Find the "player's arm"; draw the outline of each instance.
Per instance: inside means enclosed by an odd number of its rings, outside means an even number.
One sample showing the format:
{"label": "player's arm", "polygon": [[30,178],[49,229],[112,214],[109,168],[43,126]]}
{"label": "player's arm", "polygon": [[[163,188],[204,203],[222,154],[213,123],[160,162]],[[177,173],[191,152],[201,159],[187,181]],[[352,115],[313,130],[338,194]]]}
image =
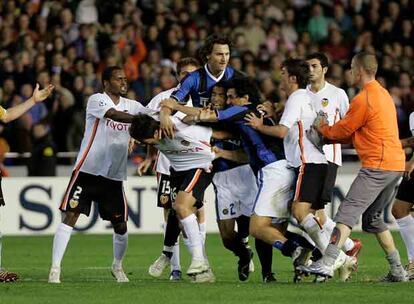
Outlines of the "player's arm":
{"label": "player's arm", "polygon": [[214,146],[212,149],[216,156],[216,158],[221,158],[225,159],[239,163],[248,163],[249,161],[247,154],[242,149],[229,151],[231,150],[224,150]]}
{"label": "player's arm", "polygon": [[281,138],[283,138],[288,134],[289,128],[281,124],[272,126],[264,125],[263,121],[263,117],[258,117],[252,112],[247,114],[246,113],[245,120],[246,120],[246,124],[257,130],[261,133],[270,136]]}
{"label": "player's arm", "polygon": [[219,140],[234,139],[235,137],[233,133],[223,130],[217,130],[213,129],[212,136],[213,139]]}
{"label": "player's arm", "polygon": [[116,110],[115,108],[110,108],[104,115],[105,118],[108,118],[115,121],[125,123],[131,123],[134,116],[134,115],[124,112]]}
{"label": "player's arm", "polygon": [[52,92],[54,88],[54,85],[49,85],[45,88],[39,91],[39,84],[36,84],[35,90],[30,98],[24,102],[8,109],[7,111],[3,111],[3,115],[1,115],[0,120],[5,123],[12,121],[18,118],[29,110],[37,103],[39,103],[46,99]]}
{"label": "player's arm", "polygon": [[410,147],[414,147],[414,136],[411,137],[403,139],[400,140],[403,148]]}
{"label": "player's arm", "polygon": [[157,153],[157,149],[151,145],[147,145],[147,151],[146,158],[138,165],[137,170],[138,175],[141,176],[147,172],[155,158],[156,158]]}

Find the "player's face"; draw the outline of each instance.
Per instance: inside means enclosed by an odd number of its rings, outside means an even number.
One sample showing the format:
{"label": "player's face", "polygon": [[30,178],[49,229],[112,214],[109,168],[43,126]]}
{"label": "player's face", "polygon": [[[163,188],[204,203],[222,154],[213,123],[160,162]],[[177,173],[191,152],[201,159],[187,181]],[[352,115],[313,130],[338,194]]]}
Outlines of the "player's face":
{"label": "player's face", "polygon": [[230,57],[230,50],[228,45],[226,44],[214,44],[212,50],[211,54],[207,56],[208,64],[212,71],[219,72],[220,72],[224,71],[228,64]]}
{"label": "player's face", "polygon": [[181,82],[181,81],[185,76],[194,71],[197,70],[198,67],[195,66],[191,64],[189,65],[187,65],[183,66],[180,72],[177,77],[179,82]]}
{"label": "player's face", "polygon": [[234,106],[240,106],[244,105],[249,102],[248,101],[245,97],[238,97],[235,89],[233,88],[229,88],[227,91],[227,104]]}
{"label": "player's face", "polygon": [[127,79],[124,71],[122,70],[114,70],[110,79],[107,83],[107,85],[106,89],[110,92],[116,95],[123,95],[127,93],[128,88]]}
{"label": "player's face", "polygon": [[224,108],[226,104],[226,92],[224,88],[222,87],[214,87],[212,91],[211,100],[211,104],[213,109],[216,110],[220,110]]}
{"label": "player's face", "polygon": [[310,81],[312,82],[319,81],[323,80],[325,75],[327,71],[327,70],[326,66],[325,68],[322,67],[320,61],[317,59],[311,59],[307,61],[309,65],[310,69]]}

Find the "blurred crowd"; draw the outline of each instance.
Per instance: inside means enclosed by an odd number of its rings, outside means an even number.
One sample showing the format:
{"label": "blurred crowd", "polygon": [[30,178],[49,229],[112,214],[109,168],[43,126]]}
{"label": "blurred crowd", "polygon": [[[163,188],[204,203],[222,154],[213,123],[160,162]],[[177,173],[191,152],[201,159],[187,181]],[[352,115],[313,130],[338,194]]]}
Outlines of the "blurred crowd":
{"label": "blurred crowd", "polygon": [[0,126],[1,135],[10,151],[32,152],[39,141],[34,126],[42,124],[41,138],[47,137],[57,151],[77,151],[83,134],[85,105],[88,96],[101,89],[100,75],[105,66],[116,65],[123,66],[130,83],[128,97],[139,101],[145,105],[157,93],[177,85],[174,75],[175,64],[180,58],[190,56],[197,57],[197,51],[209,34],[219,32],[228,34],[233,42],[230,64],[257,80],[264,97],[274,102],[285,99],[284,93],[279,90],[280,64],[286,57],[305,57],[309,52],[324,51],[331,61],[327,79],[335,85],[344,88],[351,99],[356,92],[350,82],[349,62],[354,53],[363,50],[378,54],[380,65],[377,79],[390,91],[397,107],[401,137],[409,137],[408,116],[414,109],[414,22],[414,5],[412,0],[389,1],[371,0],[315,1],[295,0],[244,0],[240,1],[192,0],[65,0],[2,0],[0,6],[0,103],[5,108],[20,103],[31,95],[36,81],[43,87],[52,82],[56,87],[54,95],[44,103],[36,105],[28,114],[6,126]]}

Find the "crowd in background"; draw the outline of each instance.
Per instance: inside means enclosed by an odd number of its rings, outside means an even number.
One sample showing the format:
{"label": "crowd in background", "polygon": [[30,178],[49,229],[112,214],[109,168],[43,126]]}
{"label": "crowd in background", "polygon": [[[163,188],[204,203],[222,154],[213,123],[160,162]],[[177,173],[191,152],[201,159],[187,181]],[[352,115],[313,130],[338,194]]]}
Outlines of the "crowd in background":
{"label": "crowd in background", "polygon": [[6,126],[0,126],[0,151],[31,152],[39,142],[33,127],[39,124],[45,126],[41,139],[47,138],[55,147],[56,151],[78,151],[83,133],[85,106],[88,96],[101,89],[100,75],[105,66],[116,65],[124,67],[130,86],[128,97],[139,101],[145,105],[156,94],[177,85],[174,73],[176,63],[181,57],[197,56],[197,51],[207,36],[215,32],[227,33],[233,40],[230,64],[257,80],[265,99],[277,102],[286,98],[279,88],[281,62],[288,57],[304,57],[311,52],[324,51],[331,60],[327,80],[345,90],[351,99],[357,91],[351,86],[350,59],[357,52],[363,50],[374,52],[379,58],[378,80],[390,91],[396,104],[401,138],[409,136],[408,117],[414,109],[414,3],[410,0],[391,1],[371,0],[313,1],[297,0],[283,1],[261,0],[220,1],[212,0],[133,0],[117,1],[95,0],[3,0],[0,5],[0,103],[6,108],[19,103],[31,96],[36,81],[43,87],[50,83],[56,86],[54,94],[45,103],[36,105],[28,114]]}

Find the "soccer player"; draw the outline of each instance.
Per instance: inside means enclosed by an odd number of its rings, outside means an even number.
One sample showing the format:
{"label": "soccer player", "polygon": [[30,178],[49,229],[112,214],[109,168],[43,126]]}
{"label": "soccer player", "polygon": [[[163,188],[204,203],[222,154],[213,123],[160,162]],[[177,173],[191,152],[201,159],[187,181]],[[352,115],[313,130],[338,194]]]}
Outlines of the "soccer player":
{"label": "soccer player", "polygon": [[[0,105],[0,120],[4,123],[8,123],[18,118],[25,113],[31,109],[35,104],[44,101],[52,92],[55,86],[50,85],[43,89],[39,91],[39,84],[36,84],[35,90],[33,92],[32,96],[24,102],[12,107],[6,110]],[[18,279],[18,275],[12,272],[7,271],[2,268],[2,259],[1,261],[2,253],[2,237],[0,232],[0,282],[13,282]],[[0,207],[5,205],[5,201],[3,196],[2,187],[1,189],[2,174],[0,170]]]}
{"label": "soccer player", "polygon": [[[180,103],[184,103],[186,99],[190,96],[194,107],[203,107],[207,106],[211,96],[212,89],[217,82],[227,80],[237,76],[241,76],[242,74],[228,65],[230,57],[231,41],[227,36],[213,34],[207,38],[200,54],[205,65],[196,71],[188,75],[182,82],[179,88],[171,94],[171,99]],[[161,111],[160,116],[161,129],[167,136],[172,137],[174,132],[174,126],[169,118],[170,112],[166,108],[165,111]]]}
{"label": "soccer player", "polygon": [[[160,277],[167,266],[171,264],[170,280],[181,280],[182,275],[180,261],[179,245],[177,239],[180,232],[179,223],[175,212],[172,207],[171,194],[170,171],[170,163],[167,157],[162,152],[156,153],[156,160],[155,169],[157,173],[158,192],[157,190],[158,201],[157,206],[163,208],[165,222],[164,227],[165,231],[164,236],[164,247],[161,255],[149,268],[149,274],[154,277]],[[177,79],[180,82],[190,73],[198,69],[199,65],[198,60],[188,57],[180,60],[177,64]],[[172,93],[178,89],[179,85],[177,87],[167,90],[156,95],[149,103],[147,107],[159,112],[161,101],[170,97]],[[153,156],[151,152],[139,166],[138,171],[140,175],[147,171],[153,160]],[[197,212],[200,229],[205,240],[205,232],[204,209],[202,206]],[[191,105],[191,98],[186,99],[186,105]],[[184,237],[184,242],[188,244],[188,240]],[[154,151],[150,146],[147,151]],[[178,112],[174,115],[181,115],[182,113]]]}
{"label": "soccer player", "polygon": [[59,209],[65,213],[63,221],[58,227],[53,240],[52,263],[49,275],[49,283],[60,283],[61,263],[74,226],[80,214],[89,215],[92,201],[98,203],[99,213],[102,219],[110,221],[114,229],[113,240],[113,249],[114,257],[111,269],[111,273],[119,283],[130,282],[122,269],[122,261],[126,251],[128,242],[127,227],[128,210],[123,188],[123,182],[126,178],[126,171],[129,136],[128,130],[134,114],[153,112],[136,101],[122,97],[127,91],[127,80],[124,72],[121,67],[111,66],[104,70],[102,77],[104,92],[93,94],[88,101],[86,111],[86,122],[84,135],[72,175]]}
{"label": "soccer player", "polygon": [[[414,168],[414,154],[411,159],[406,164],[406,173],[403,180],[399,186],[395,201],[392,207],[392,213],[396,220],[399,230],[407,251],[408,261],[406,268],[409,280],[414,280],[414,219],[411,214],[411,210],[414,205],[414,180],[411,176]],[[414,112],[409,115],[409,124],[413,137],[414,135]],[[403,147],[414,146],[406,139],[402,141]]]}
{"label": "soccer player", "polygon": [[390,266],[390,272],[381,280],[391,282],[399,282],[408,280],[407,274],[401,264],[399,253],[395,246],[393,238],[382,216],[383,211],[392,202],[392,195],[405,169],[405,156],[399,139],[395,105],[387,90],[382,87],[375,79],[378,65],[375,55],[364,52],[354,55],[351,64],[351,68],[355,85],[362,89],[353,99],[348,111],[344,118],[330,127],[327,120],[323,117],[315,124],[315,128],[330,142],[340,142],[351,139],[362,163],[362,167],[348,192],[344,201],[340,206],[334,220],[336,224],[331,236],[329,244],[322,259],[307,267],[303,267],[304,271],[328,277],[333,277],[333,266],[346,239],[362,214],[362,229],[367,232],[375,234],[378,241],[385,253]]}
{"label": "soccer player", "polygon": [[[349,101],[345,91],[331,84],[325,80],[325,76],[328,70],[328,59],[324,53],[314,53],[307,56],[306,59],[309,65],[310,73],[310,83],[306,89],[311,98],[314,109],[318,114],[321,111],[327,115],[329,125],[332,125],[344,117],[349,107]],[[342,165],[341,148],[340,144],[323,145],[323,151],[328,162],[327,173],[321,196],[321,209],[317,210],[316,214],[324,228],[330,236],[336,224],[327,216],[322,205],[331,201],[332,191],[335,185],[336,178],[338,167]],[[355,242],[348,237],[344,244],[344,251],[349,255],[357,256],[362,246],[360,240],[355,240]],[[342,277],[342,281],[348,278]]]}
{"label": "soccer player", "polygon": [[176,117],[172,117],[174,123],[177,131],[173,139],[165,137],[161,138],[160,123],[149,116],[143,115],[139,115],[134,118],[130,128],[130,133],[133,138],[141,143],[154,146],[167,157],[171,164],[170,173],[170,177],[172,193],[171,194],[174,201],[173,206],[180,220],[182,226],[189,241],[191,250],[192,260],[187,272],[188,275],[194,278],[194,282],[201,283],[214,281],[214,277],[205,258],[204,250],[204,246],[196,216],[194,211],[200,206],[200,202],[203,202],[205,190],[211,182],[213,176],[212,169],[212,160],[216,157],[210,146],[210,138],[216,138],[221,139],[223,132],[213,131],[210,127],[195,126],[191,126],[184,123]]}
{"label": "soccer player", "polygon": [[[219,158],[213,161],[213,169],[214,171],[213,184],[216,196],[216,212],[218,225],[223,244],[227,249],[231,251],[239,258],[238,267],[238,274],[241,281],[247,280],[250,271],[254,268],[252,258],[252,251],[246,245],[248,238],[248,230],[245,236],[243,229],[243,224],[240,225],[240,221],[246,221],[248,229],[251,214],[252,214],[253,206],[257,193],[256,179],[248,163],[248,158],[243,150],[239,137],[231,140],[217,140],[213,142],[215,151],[228,154],[230,160],[223,158]],[[224,110],[226,106],[226,89],[220,82],[213,87],[210,107],[215,110]],[[238,232],[235,231],[236,220],[238,225]],[[270,272],[267,276],[269,281],[272,275]],[[250,263],[249,268],[245,267],[247,263]]]}
{"label": "soccer player", "polygon": [[[312,102],[309,95],[305,89],[309,81],[310,70],[307,62],[300,59],[287,59],[282,63],[281,74],[281,85],[289,96],[279,124],[275,126],[268,126],[263,124],[263,118],[259,117],[252,113],[248,114],[246,118],[250,126],[267,135],[284,139],[284,148],[288,166],[296,171],[297,176],[295,193],[292,206],[292,213],[294,217],[316,245],[320,252],[324,252],[328,244],[328,235],[323,229],[318,218],[314,216],[315,211],[324,208],[321,198],[327,171],[327,162],[323,153],[317,149],[305,135],[305,130],[309,129],[316,117]],[[341,251],[340,261],[337,267],[345,262],[349,262],[348,272],[355,263],[356,259],[346,259],[345,254]],[[294,265],[296,270],[298,265]]]}

